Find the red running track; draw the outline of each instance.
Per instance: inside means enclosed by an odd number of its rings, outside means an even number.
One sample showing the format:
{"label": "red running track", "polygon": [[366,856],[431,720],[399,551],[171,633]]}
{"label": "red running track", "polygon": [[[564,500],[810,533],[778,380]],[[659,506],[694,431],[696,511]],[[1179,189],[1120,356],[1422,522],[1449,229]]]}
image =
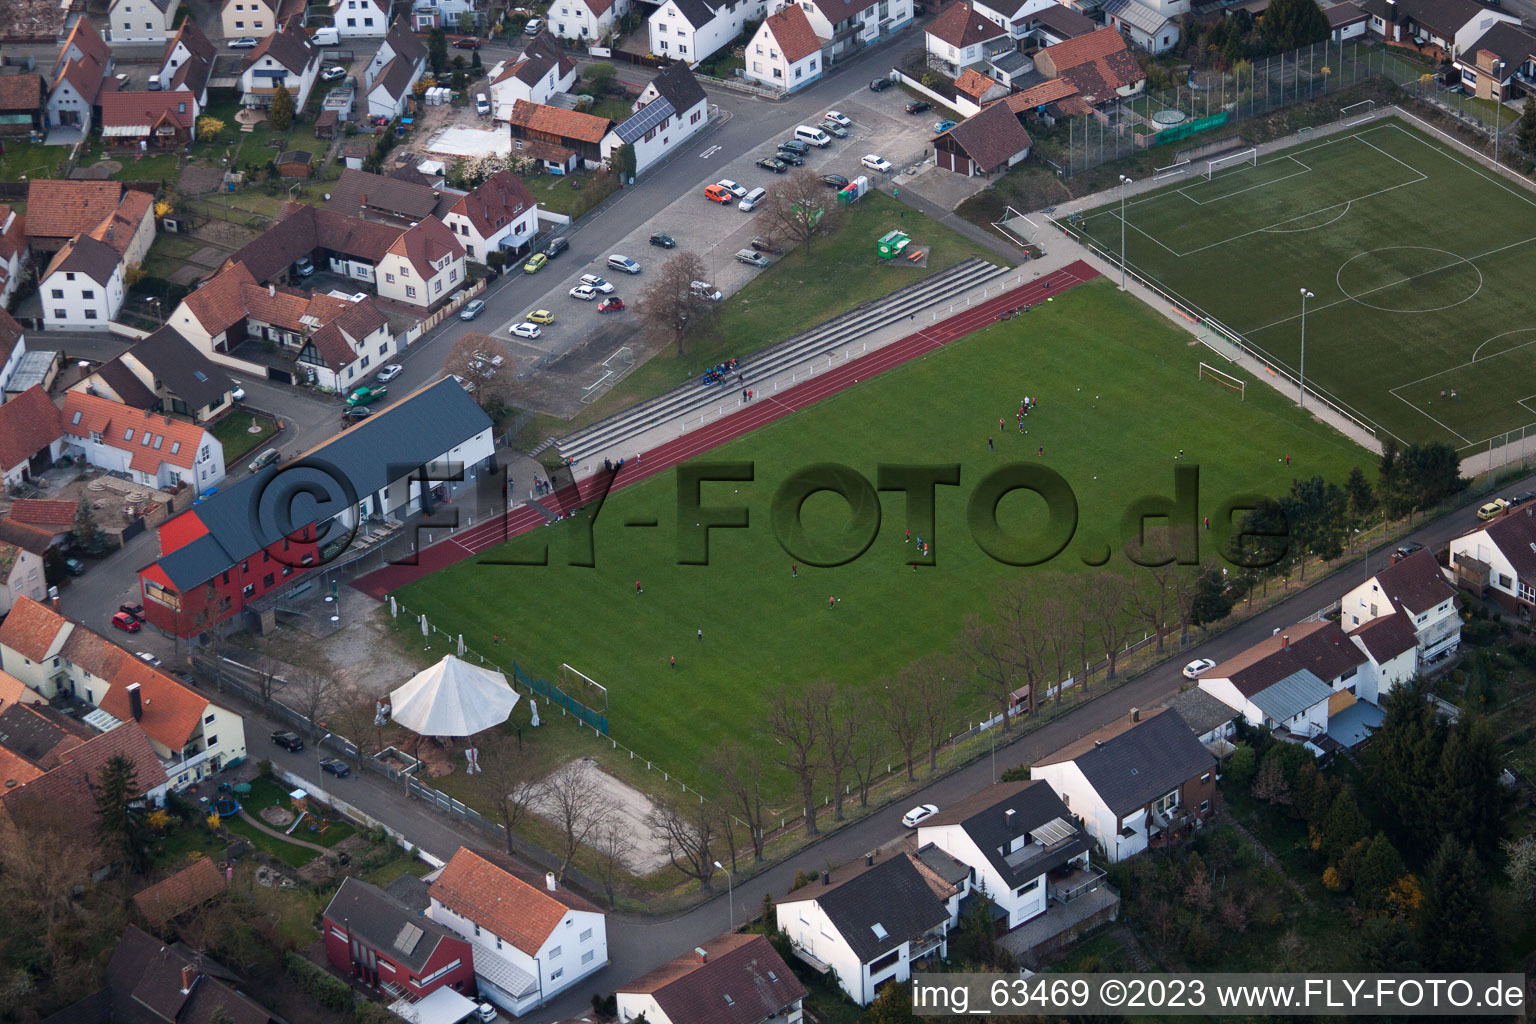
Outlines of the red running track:
{"label": "red running track", "polygon": [[[732,414],[647,451],[626,465],[609,490],[611,494],[662,472],[863,381],[901,365],[997,321],[1001,313],[1024,304],[1034,305],[1100,275],[1094,268],[1081,260],[970,307],[950,318],[934,323],[874,352],[855,358],[775,394],[757,399]],[[417,564],[391,564],[357,579],[351,586],[379,601],[391,591],[545,524],[544,516],[529,506],[521,506],[498,518],[468,527],[420,552]],[[562,513],[585,503],[597,489],[598,477],[592,476],[538,499],[544,506]]]}

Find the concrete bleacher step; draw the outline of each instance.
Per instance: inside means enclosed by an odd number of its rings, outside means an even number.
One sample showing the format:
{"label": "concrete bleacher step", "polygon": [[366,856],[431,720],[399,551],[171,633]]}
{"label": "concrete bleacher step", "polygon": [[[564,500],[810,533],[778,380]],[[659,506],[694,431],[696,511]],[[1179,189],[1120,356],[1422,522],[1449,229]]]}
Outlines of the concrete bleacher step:
{"label": "concrete bleacher step", "polygon": [[545,439],[527,453],[531,457],[535,457],[550,447],[557,443],[557,437],[551,436]]}
{"label": "concrete bleacher step", "polygon": [[586,458],[666,421],[686,416],[719,402],[719,395],[769,378],[831,352],[865,334],[897,322],[1013,269],[971,259],[778,343],[754,355],[736,367],[744,382],[712,387],[690,382],[556,441],[561,455],[574,460]]}

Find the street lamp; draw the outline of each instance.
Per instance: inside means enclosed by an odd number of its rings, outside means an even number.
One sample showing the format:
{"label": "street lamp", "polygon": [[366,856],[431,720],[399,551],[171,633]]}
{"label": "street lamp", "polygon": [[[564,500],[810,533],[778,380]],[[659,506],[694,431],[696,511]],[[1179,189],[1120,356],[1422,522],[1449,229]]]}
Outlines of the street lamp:
{"label": "street lamp", "polygon": [[1121,254],[1122,276],[1120,290],[1124,291],[1126,287],[1126,226],[1125,209],[1126,187],[1133,184],[1133,179],[1121,173],[1119,177],[1121,188]]}
{"label": "street lamp", "polygon": [[1300,290],[1302,304],[1301,323],[1301,351],[1299,373],[1299,394],[1298,399],[1300,408],[1304,408],[1305,348],[1306,301],[1316,296],[1303,286]]}
{"label": "street lamp", "polygon": [[718,859],[714,863],[714,867],[726,873],[728,881],[728,901],[730,912],[730,921],[731,929],[734,933],[733,879],[730,871],[723,866]]}

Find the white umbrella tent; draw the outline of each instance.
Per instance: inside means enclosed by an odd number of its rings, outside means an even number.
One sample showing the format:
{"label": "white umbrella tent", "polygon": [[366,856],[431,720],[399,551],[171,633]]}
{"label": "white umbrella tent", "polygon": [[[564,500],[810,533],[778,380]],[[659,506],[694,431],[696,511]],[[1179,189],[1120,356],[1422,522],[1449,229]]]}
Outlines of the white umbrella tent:
{"label": "white umbrella tent", "polygon": [[500,672],[476,667],[448,654],[432,667],[419,673],[391,694],[392,719],[398,724],[423,736],[469,736],[497,726],[508,719],[519,698]]}

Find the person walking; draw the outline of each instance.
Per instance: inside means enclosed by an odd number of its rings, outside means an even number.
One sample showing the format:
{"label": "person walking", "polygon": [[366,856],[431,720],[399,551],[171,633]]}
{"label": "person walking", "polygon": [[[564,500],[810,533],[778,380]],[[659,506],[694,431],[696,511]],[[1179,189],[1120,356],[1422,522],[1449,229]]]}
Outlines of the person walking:
{"label": "person walking", "polygon": [[675,670],[676,666],[676,659],[674,654],[670,659],[671,668]]}
{"label": "person walking", "polygon": [[835,596],[829,596],[829,608],[835,607],[836,600]]}
{"label": "person walking", "polygon": [[987,440],[989,450],[995,451],[995,447],[994,445],[993,438],[989,436]]}
{"label": "person walking", "polygon": [[697,637],[699,641],[702,641],[702,630],[700,627],[697,631]]}
{"label": "person walking", "polygon": [[643,589],[640,581],[636,580],[634,584],[635,588],[636,595],[643,593]]}
{"label": "person walking", "polygon": [[798,578],[798,568],[796,563],[792,562],[791,568],[792,574],[792,578]]}

